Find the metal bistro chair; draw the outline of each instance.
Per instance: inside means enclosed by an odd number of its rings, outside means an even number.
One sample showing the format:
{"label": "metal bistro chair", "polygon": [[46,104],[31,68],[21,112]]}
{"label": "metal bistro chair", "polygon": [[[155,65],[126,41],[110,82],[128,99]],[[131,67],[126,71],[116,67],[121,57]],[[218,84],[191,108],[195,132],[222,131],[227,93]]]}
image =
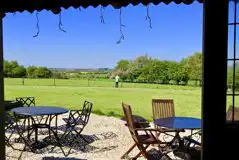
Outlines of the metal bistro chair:
{"label": "metal bistro chair", "polygon": [[[17,102],[21,102],[21,106],[24,107],[28,107],[35,106],[36,104],[35,97],[17,97],[16,100]],[[40,123],[44,118],[44,116],[38,116],[34,119],[36,120]],[[26,118],[23,123],[25,127],[26,120]],[[22,118],[24,117],[19,117]],[[30,123],[29,121],[28,123]]]}
{"label": "metal bistro chair", "polygon": [[4,125],[5,129],[6,132],[10,132],[9,134],[11,135],[7,136],[5,133],[5,141],[6,145],[12,148],[13,150],[14,148],[10,142],[10,140],[14,132],[14,128],[13,130],[15,121],[13,117],[14,116],[11,116],[9,112],[5,112],[5,121]]}
{"label": "metal bistro chair", "polygon": [[[5,111],[5,124],[4,122],[5,131],[6,133],[7,131],[8,135],[5,133],[5,143],[9,148],[10,146],[13,150],[17,150],[20,151],[20,157],[19,155],[18,159],[21,159],[21,157],[23,153],[26,148],[27,144],[27,142],[23,136],[23,131],[24,133],[25,129],[19,126],[17,120],[18,119],[14,119],[16,118],[10,114],[11,113],[7,111],[6,113]],[[14,146],[12,145],[10,140],[12,136],[15,133],[17,133],[19,136],[18,140],[22,140],[24,144],[24,146],[23,150],[16,148],[12,147]]]}
{"label": "metal bistro chair", "polygon": [[35,98],[33,97],[17,97],[16,100],[17,102],[21,102],[22,103],[22,107],[28,107],[35,106]]}
{"label": "metal bistro chair", "polygon": [[[66,123],[66,129],[64,135],[68,136],[67,135],[74,132],[84,140],[87,142],[87,140],[82,136],[80,134],[83,130],[84,128],[87,124],[89,120],[93,105],[93,103],[88,101],[84,101],[84,104],[82,109],[80,110],[70,110],[70,113],[68,118],[63,118],[63,119]],[[79,127],[76,130],[76,126],[81,126]]]}
{"label": "metal bistro chair", "polygon": [[[88,143],[88,140],[84,138],[81,134],[81,133],[85,127],[88,123],[92,109],[93,105],[93,103],[88,101],[84,101],[84,104],[82,109],[80,110],[70,110],[69,117],[67,118],[63,118],[63,119],[66,123],[63,125],[58,127],[58,129],[63,131],[64,132],[63,134],[60,138],[61,144],[67,142],[65,143],[69,144],[70,148],[67,154],[66,153],[62,153],[66,156],[68,156],[69,155],[74,143],[76,142],[77,138],[81,138],[83,140],[87,143]],[[52,150],[56,147],[57,146],[55,146]]]}
{"label": "metal bistro chair", "polygon": [[[122,105],[124,113],[130,133],[136,145],[140,151],[133,159],[135,160],[142,154],[144,158],[148,159],[146,160],[160,159],[170,160],[170,158],[167,154],[171,151],[162,152],[162,149],[159,144],[158,147],[159,151],[155,149],[147,151],[147,148],[152,144],[158,144],[163,143],[154,136],[153,132],[159,132],[163,133],[166,132],[162,129],[146,128],[136,128],[136,124],[134,120],[133,119],[132,111],[131,110],[131,106],[127,104],[122,103]],[[139,134],[139,132],[145,133],[143,134]]]}

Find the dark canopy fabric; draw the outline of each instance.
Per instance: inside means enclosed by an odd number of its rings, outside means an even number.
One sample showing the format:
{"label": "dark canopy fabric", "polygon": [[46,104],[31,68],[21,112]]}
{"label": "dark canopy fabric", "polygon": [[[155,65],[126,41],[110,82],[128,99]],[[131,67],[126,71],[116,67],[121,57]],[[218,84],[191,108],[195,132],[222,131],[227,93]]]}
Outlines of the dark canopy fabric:
{"label": "dark canopy fabric", "polygon": [[115,8],[119,8],[128,6],[129,4],[136,5],[137,5],[141,3],[144,5],[148,5],[146,4],[152,3],[156,5],[162,2],[163,3],[168,4],[172,2],[178,4],[182,3],[186,4],[190,4],[194,2],[195,1],[202,3],[204,1],[202,0],[1,0],[0,3],[0,12],[8,13],[19,12],[27,11],[31,13],[37,10],[37,11],[46,10],[53,10],[53,13],[59,13],[59,9],[61,8],[65,8],[66,9],[70,7],[78,8],[81,7],[86,8],[90,6],[95,7],[101,5],[105,7],[109,5],[111,5]]}

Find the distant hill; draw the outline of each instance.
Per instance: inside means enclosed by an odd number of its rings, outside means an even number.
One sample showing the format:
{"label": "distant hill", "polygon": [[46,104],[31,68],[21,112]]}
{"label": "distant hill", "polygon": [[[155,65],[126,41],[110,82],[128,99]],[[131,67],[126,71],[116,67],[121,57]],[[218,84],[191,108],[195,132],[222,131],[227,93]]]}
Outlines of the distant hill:
{"label": "distant hill", "polygon": [[106,68],[48,68],[52,71],[56,71],[69,72],[109,72],[113,70],[114,69]]}

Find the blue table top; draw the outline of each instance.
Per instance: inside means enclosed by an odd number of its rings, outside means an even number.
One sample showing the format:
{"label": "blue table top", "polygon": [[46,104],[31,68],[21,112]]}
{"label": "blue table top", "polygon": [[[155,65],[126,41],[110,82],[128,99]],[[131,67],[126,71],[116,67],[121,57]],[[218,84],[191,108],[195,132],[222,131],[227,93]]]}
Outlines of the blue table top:
{"label": "blue table top", "polygon": [[154,122],[156,125],[169,128],[176,129],[201,129],[201,120],[197,118],[185,117],[171,117],[169,118],[165,118],[155,119]]}
{"label": "blue table top", "polygon": [[30,107],[20,107],[12,109],[11,111],[15,113],[15,114],[29,116],[47,115],[54,115],[67,113],[68,111],[67,109],[58,107],[44,106],[34,106]]}

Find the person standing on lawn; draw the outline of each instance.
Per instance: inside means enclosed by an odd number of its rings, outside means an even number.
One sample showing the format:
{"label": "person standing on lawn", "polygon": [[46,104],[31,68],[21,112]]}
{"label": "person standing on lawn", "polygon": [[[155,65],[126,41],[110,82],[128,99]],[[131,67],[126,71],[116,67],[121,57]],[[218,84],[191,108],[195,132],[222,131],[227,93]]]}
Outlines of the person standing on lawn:
{"label": "person standing on lawn", "polygon": [[115,88],[118,88],[119,78],[118,74],[117,76],[116,74],[115,81]]}

